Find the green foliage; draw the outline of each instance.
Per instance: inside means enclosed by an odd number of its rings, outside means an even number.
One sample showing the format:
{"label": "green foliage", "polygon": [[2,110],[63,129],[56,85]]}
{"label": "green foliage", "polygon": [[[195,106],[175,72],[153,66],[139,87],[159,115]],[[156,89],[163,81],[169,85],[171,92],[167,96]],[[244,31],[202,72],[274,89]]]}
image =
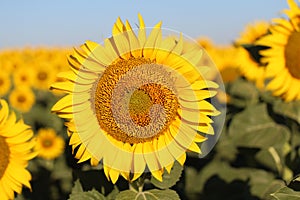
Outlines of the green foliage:
{"label": "green foliage", "polygon": [[300,192],[297,192],[287,187],[284,187],[280,189],[279,190],[272,194],[270,195],[272,196],[274,200],[298,200],[300,197]]}
{"label": "green foliage", "polygon": [[94,189],[90,191],[83,191],[83,189],[81,185],[79,180],[77,180],[76,182],[75,180],[74,186],[70,195],[69,200],[80,200],[84,199],[91,200],[106,200],[105,196]]}
{"label": "green foliage", "polygon": [[178,182],[183,170],[183,167],[177,162],[175,162],[174,165],[171,170],[170,174],[166,171],[164,172],[163,177],[163,181],[161,182],[156,179],[153,177],[151,177],[151,183],[157,187],[161,189],[167,189],[171,187],[177,183],[175,182]]}
{"label": "green foliage", "polygon": [[134,200],[132,199],[139,200],[178,200],[180,199],[178,195],[175,191],[169,189],[165,190],[151,189],[153,190],[141,191],[141,192],[129,190],[123,191],[118,194],[116,198],[116,200]]}
{"label": "green foliage", "polygon": [[268,200],[281,199],[300,199],[300,185],[293,177],[300,173],[300,133],[299,114],[300,102],[284,102],[280,98],[274,97],[268,92],[259,91],[254,84],[242,78],[238,78],[235,82],[227,84],[227,90],[230,100],[227,110],[226,123],[221,136],[213,152],[197,164],[192,163],[184,169],[185,177],[185,192],[187,195],[187,199],[204,199],[208,200],[213,199],[264,199]]}

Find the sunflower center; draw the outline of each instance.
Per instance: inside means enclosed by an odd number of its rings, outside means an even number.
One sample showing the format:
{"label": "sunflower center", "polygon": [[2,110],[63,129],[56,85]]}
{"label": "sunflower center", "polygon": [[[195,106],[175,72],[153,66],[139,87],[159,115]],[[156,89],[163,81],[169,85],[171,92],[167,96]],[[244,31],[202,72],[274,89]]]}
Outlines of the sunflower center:
{"label": "sunflower center", "polygon": [[27,77],[25,76],[21,76],[21,80],[25,82],[26,80],[27,82]]}
{"label": "sunflower center", "polygon": [[111,65],[109,65],[95,87],[95,97],[94,101],[95,107],[95,111],[100,127],[117,140],[132,144],[141,142],[150,141],[155,138],[164,133],[172,121],[175,119],[179,105],[174,87],[174,80],[162,65],[159,65],[148,59],[142,57],[138,58],[131,57],[127,60],[119,60]]}
{"label": "sunflower center", "polygon": [[[150,97],[145,91],[141,90],[137,90],[135,91],[134,91],[130,98],[129,103],[129,110],[131,118],[138,124],[142,126],[149,124],[150,120],[149,116],[147,115],[152,105],[152,102]],[[146,119],[146,124],[140,123],[140,121],[145,121],[143,120],[138,120],[143,118]]]}
{"label": "sunflower center", "polygon": [[17,101],[20,103],[24,103],[26,101],[26,97],[22,95],[21,95],[17,97]]}
{"label": "sunflower center", "polygon": [[292,76],[298,79],[300,79],[300,56],[299,58],[300,52],[300,32],[293,32],[290,36],[288,40],[287,44],[285,48],[285,55],[286,65],[290,72]]}
{"label": "sunflower center", "polygon": [[7,143],[4,138],[5,137],[0,136],[0,153],[1,151],[0,156],[0,181],[1,179],[4,174],[7,167],[9,163],[9,159],[10,151]]}
{"label": "sunflower center", "polygon": [[45,139],[42,141],[42,145],[44,148],[48,148],[52,146],[53,145],[53,141],[50,139]]}
{"label": "sunflower center", "polygon": [[38,79],[42,81],[47,79],[47,73],[46,72],[42,72],[42,71],[38,73]]}

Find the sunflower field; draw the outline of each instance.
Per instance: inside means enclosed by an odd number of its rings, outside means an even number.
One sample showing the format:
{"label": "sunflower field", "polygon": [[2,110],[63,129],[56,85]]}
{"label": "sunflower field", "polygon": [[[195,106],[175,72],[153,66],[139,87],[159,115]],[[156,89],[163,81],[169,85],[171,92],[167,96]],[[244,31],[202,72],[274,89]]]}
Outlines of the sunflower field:
{"label": "sunflower field", "polygon": [[112,28],[112,37],[99,44],[89,41],[79,47],[61,48],[44,47],[0,50],[0,200],[62,200],[66,199],[75,200],[87,199],[94,200],[153,200],[157,199],[208,200],[300,200],[300,3],[295,0],[287,0],[289,7],[281,11],[282,17],[270,21],[257,21],[248,24],[231,45],[217,45],[208,37],[196,38],[192,41],[181,34],[164,35],[161,21],[148,30],[140,13],[136,29],[134,23],[118,18]]}

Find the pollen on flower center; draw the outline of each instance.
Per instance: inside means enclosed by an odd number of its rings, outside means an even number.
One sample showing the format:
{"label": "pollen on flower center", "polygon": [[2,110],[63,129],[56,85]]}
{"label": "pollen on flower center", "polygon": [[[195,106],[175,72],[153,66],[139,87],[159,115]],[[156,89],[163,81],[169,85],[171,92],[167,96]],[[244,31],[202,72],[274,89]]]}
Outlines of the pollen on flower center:
{"label": "pollen on flower center", "polygon": [[10,153],[9,148],[5,140],[1,135],[0,137],[0,153],[1,151],[0,156],[0,179],[1,179],[9,163],[9,157]]}
{"label": "pollen on flower center", "polygon": [[293,32],[289,37],[288,41],[285,48],[285,55],[286,65],[289,70],[289,71],[293,77],[300,79],[300,56],[299,58],[300,50],[300,45],[299,47],[300,39],[300,32]]}
{"label": "pollen on flower center", "polygon": [[95,110],[100,127],[117,140],[133,144],[146,141],[149,141],[163,133],[176,116],[179,105],[174,89],[172,88],[173,80],[168,72],[162,66],[142,57],[138,58],[131,57],[127,60],[119,60],[113,64],[107,67],[104,73],[97,83],[95,93]]}
{"label": "pollen on flower center", "polygon": [[141,126],[145,126],[149,124],[151,119],[150,118],[149,113],[150,109],[153,104],[149,95],[144,91],[139,89],[139,90],[134,91],[130,98],[129,103],[129,112],[131,117],[135,123]]}

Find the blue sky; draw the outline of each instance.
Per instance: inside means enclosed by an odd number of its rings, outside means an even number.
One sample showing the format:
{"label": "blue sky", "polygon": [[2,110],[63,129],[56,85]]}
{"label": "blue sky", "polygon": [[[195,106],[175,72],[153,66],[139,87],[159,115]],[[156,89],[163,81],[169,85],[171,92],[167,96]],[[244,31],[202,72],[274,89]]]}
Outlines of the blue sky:
{"label": "blue sky", "polygon": [[166,0],[135,0],[89,1],[67,0],[37,1],[31,0],[23,1],[11,0],[0,1],[0,49],[6,48],[30,46],[74,46],[82,44],[86,40],[91,40],[101,42],[105,38],[110,36],[112,26],[118,16],[124,19],[128,19],[132,25],[138,22],[137,15],[138,12],[142,14],[147,26],[154,26],[158,21],[163,20],[163,27],[173,29],[195,38],[202,36],[206,36],[212,39],[216,44],[227,44],[236,38],[243,29],[246,24],[258,20],[266,20],[270,21],[273,17],[278,17],[281,10],[288,7],[286,0],[253,0],[249,1],[227,0],[196,0],[192,1]]}

